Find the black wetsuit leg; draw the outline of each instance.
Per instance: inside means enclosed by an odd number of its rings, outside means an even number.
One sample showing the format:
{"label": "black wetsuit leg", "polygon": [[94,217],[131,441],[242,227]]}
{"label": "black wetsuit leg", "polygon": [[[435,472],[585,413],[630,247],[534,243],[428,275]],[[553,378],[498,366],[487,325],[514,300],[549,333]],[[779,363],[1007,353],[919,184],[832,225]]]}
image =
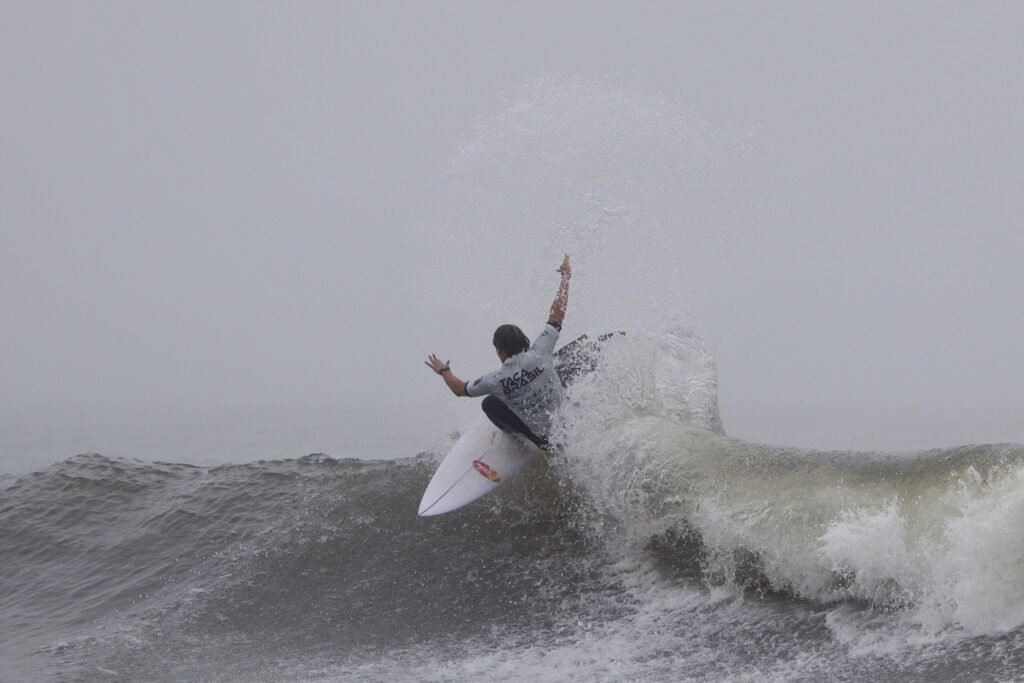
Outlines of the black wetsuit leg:
{"label": "black wetsuit leg", "polygon": [[505,402],[492,395],[488,395],[482,400],[481,409],[496,426],[504,431],[521,434],[527,438],[543,450],[547,450],[551,447],[546,437],[535,434],[509,407]]}

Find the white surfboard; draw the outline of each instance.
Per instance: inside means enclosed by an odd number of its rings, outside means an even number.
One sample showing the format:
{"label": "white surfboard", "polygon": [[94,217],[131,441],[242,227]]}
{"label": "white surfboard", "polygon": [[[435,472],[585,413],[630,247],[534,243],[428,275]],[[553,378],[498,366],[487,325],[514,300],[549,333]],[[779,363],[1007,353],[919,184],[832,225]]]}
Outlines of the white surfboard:
{"label": "white surfboard", "polygon": [[501,431],[484,415],[480,415],[477,422],[461,436],[444,459],[425,490],[419,506],[418,516],[432,516],[452,511],[478,499],[496,489],[514,475],[534,457],[543,451],[526,439],[520,440]]}

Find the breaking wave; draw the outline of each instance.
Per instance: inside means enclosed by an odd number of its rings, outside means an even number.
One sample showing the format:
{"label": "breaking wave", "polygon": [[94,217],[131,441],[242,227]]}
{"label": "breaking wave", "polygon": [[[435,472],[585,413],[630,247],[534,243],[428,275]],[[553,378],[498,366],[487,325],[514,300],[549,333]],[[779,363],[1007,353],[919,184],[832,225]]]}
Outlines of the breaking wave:
{"label": "breaking wave", "polygon": [[[714,365],[697,337],[676,326],[656,335],[626,335],[607,342],[599,370],[573,386],[560,420],[568,448],[564,454],[534,464],[496,494],[440,518],[417,518],[415,504],[439,460],[437,452],[397,461],[338,460],[324,455],[210,468],[83,455],[32,474],[1,479],[0,541],[5,549],[0,614],[13,635],[2,645],[11,670],[78,677],[246,679],[520,677],[527,671],[550,681],[574,666],[596,677],[676,678],[682,666],[693,676],[740,675],[755,664],[785,676],[813,675],[830,660],[833,675],[863,670],[849,652],[877,655],[898,648],[924,677],[951,670],[964,656],[995,656],[994,671],[1013,671],[1022,655],[992,655],[1020,641],[1024,616],[1023,544],[1017,531],[1024,511],[1024,447],[984,445],[897,455],[806,451],[744,443],[724,434],[716,406]],[[707,655],[715,638],[747,645],[744,656]],[[800,661],[779,669],[797,651]]]}

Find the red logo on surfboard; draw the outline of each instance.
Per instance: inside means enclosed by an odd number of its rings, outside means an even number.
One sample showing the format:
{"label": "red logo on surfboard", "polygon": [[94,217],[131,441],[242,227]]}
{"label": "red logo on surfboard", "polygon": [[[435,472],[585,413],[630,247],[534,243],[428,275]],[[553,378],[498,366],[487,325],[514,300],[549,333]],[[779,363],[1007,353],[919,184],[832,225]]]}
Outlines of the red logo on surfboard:
{"label": "red logo on surfboard", "polygon": [[479,460],[474,460],[473,463],[474,468],[483,476],[487,478],[494,483],[500,483],[500,477],[496,471],[484,462]]}

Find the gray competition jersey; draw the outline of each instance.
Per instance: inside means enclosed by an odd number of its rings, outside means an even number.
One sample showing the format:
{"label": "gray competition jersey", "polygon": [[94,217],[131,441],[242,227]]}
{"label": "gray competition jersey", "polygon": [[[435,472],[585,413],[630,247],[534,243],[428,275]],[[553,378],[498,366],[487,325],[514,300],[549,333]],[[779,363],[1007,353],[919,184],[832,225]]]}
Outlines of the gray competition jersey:
{"label": "gray competition jersey", "polygon": [[562,388],[554,366],[553,352],[559,333],[551,324],[547,325],[528,350],[507,358],[499,369],[483,376],[467,384],[466,390],[467,396],[478,397],[491,394],[503,400],[526,424],[536,435],[547,435],[551,424],[552,414],[562,400]]}

